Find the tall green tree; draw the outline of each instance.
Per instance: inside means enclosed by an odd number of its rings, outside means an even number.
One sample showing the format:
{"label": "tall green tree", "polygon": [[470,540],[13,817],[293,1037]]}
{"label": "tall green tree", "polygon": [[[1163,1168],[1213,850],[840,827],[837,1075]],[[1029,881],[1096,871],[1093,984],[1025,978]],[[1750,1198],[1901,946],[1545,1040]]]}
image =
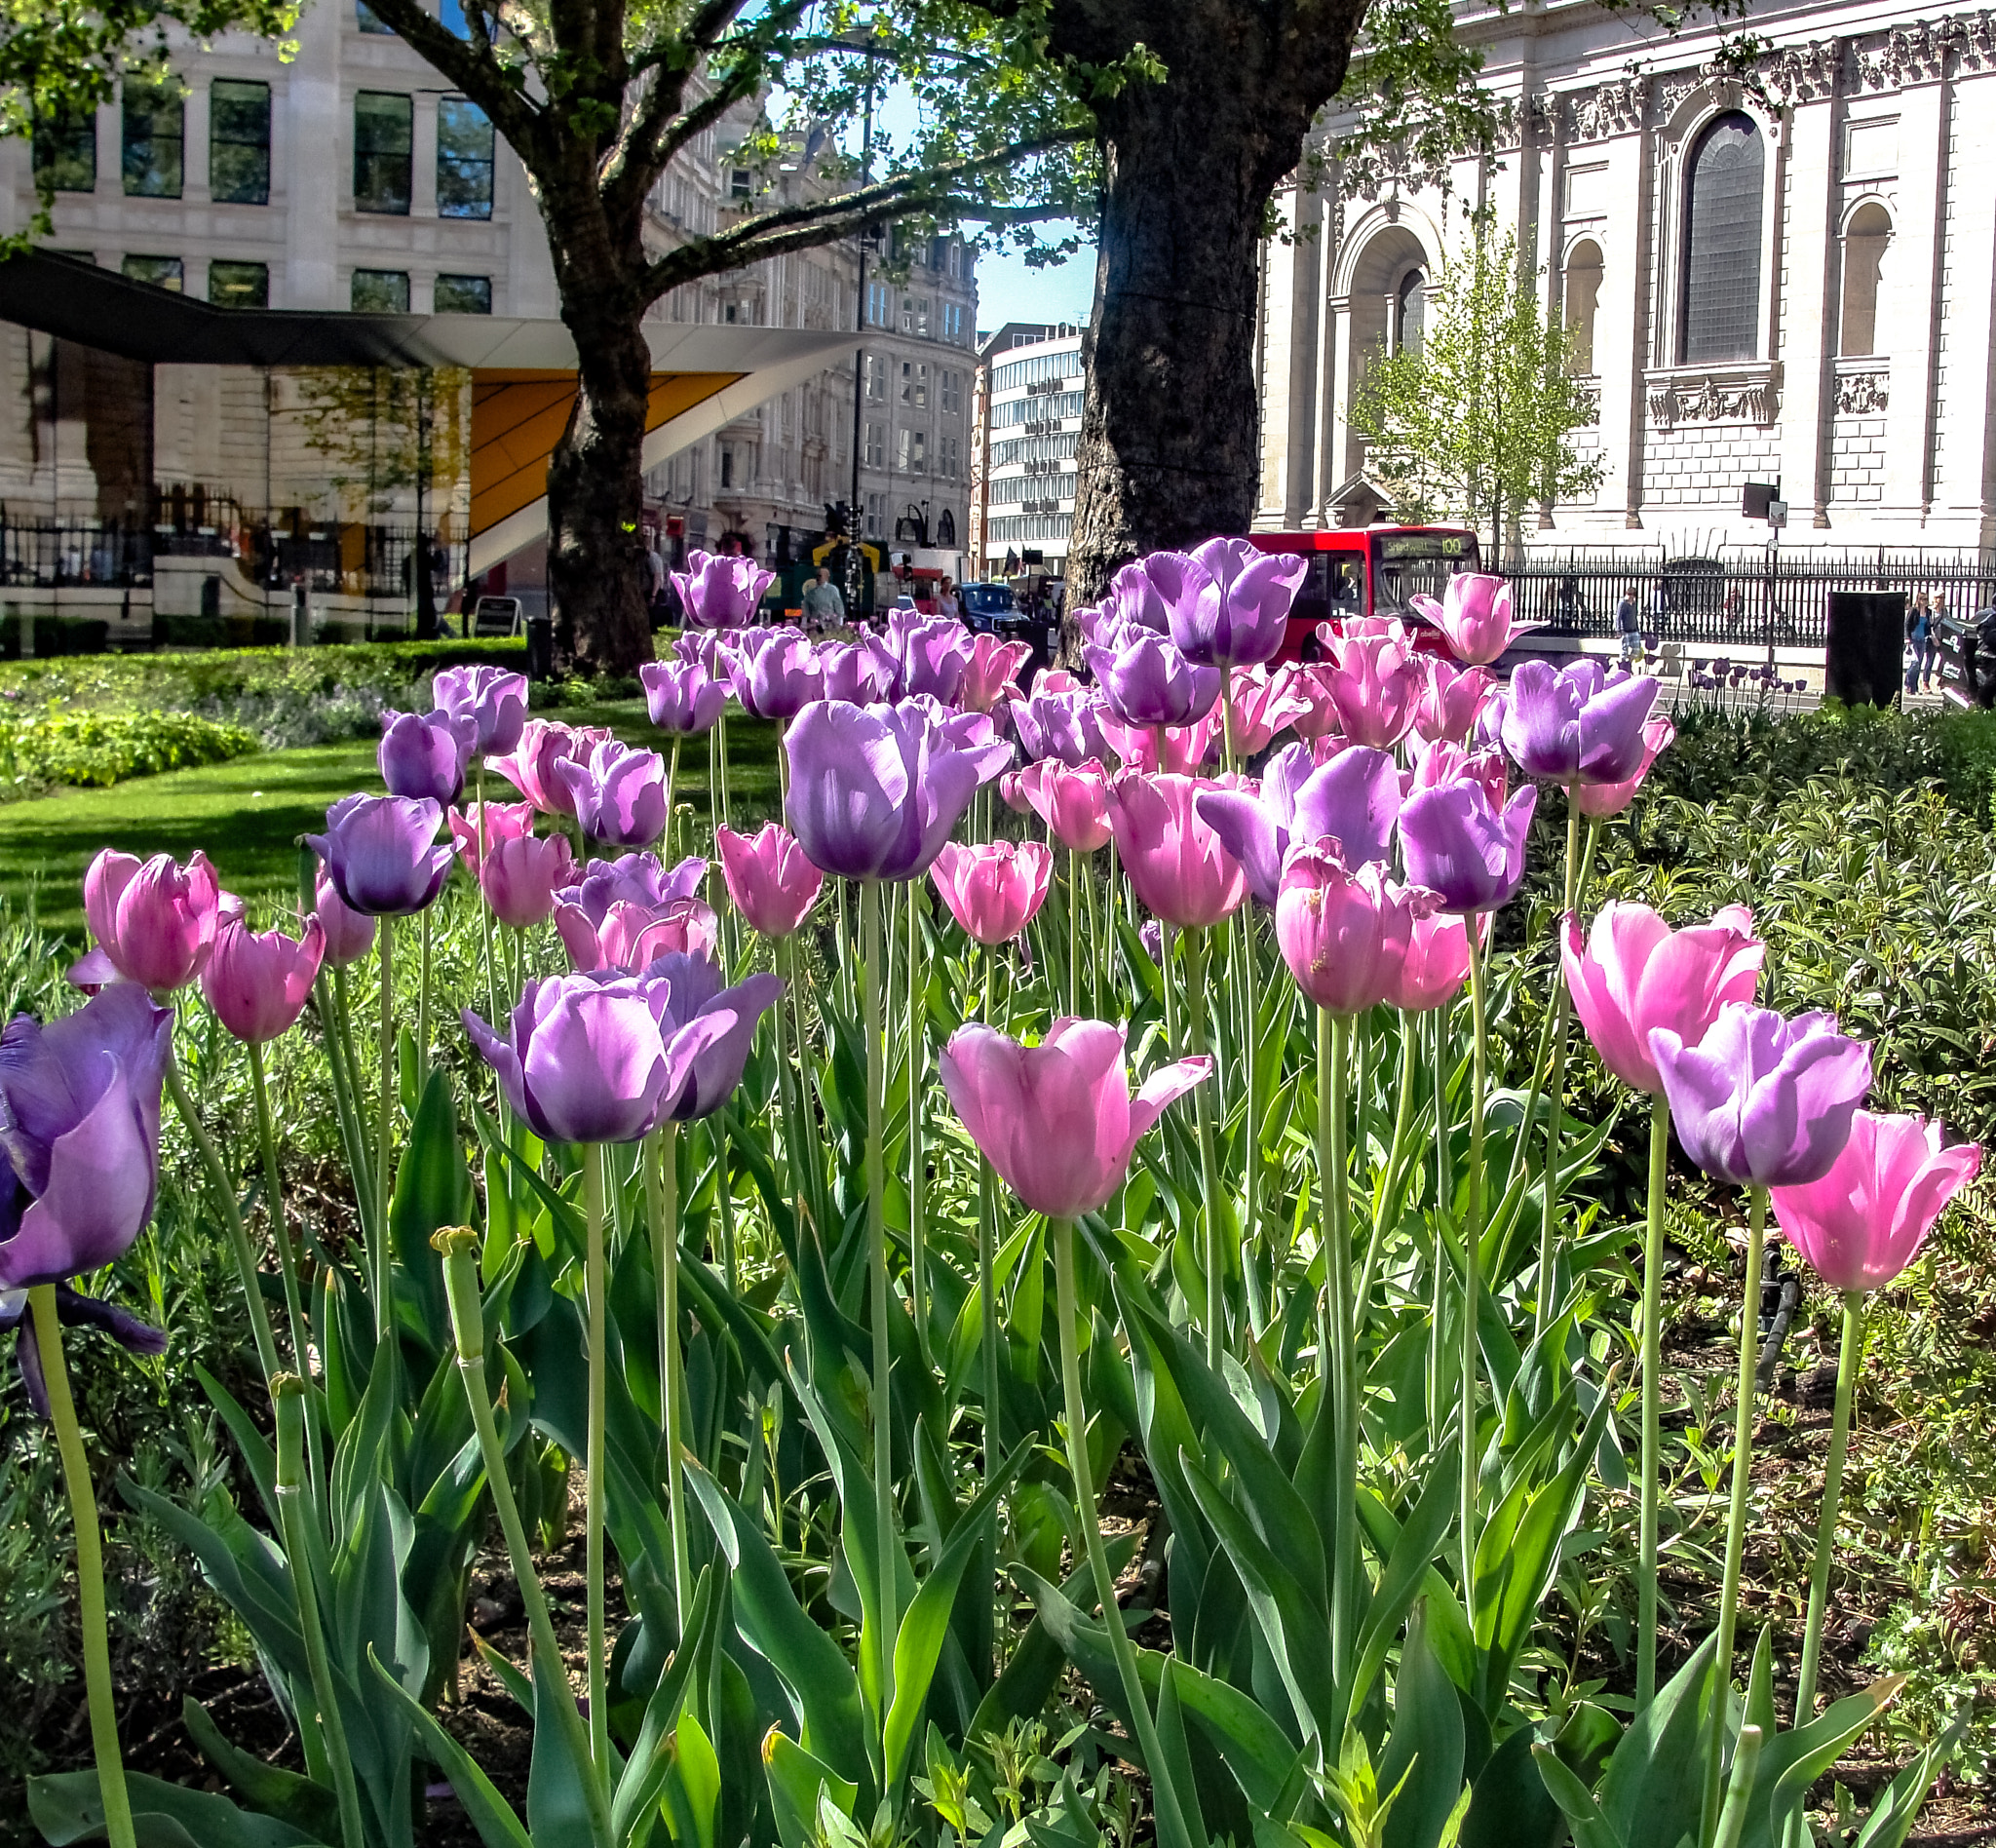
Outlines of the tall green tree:
{"label": "tall green tree", "polygon": [[1548,504],[1591,492],[1600,481],[1603,460],[1581,453],[1574,437],[1597,420],[1594,400],[1573,370],[1573,335],[1541,308],[1536,275],[1520,262],[1514,233],[1496,233],[1486,213],[1477,215],[1467,248],[1443,265],[1431,290],[1420,344],[1370,356],[1351,406],[1354,420],[1374,445],[1370,468],[1393,490],[1402,520],[1459,519],[1487,528],[1495,560],[1530,503]]}

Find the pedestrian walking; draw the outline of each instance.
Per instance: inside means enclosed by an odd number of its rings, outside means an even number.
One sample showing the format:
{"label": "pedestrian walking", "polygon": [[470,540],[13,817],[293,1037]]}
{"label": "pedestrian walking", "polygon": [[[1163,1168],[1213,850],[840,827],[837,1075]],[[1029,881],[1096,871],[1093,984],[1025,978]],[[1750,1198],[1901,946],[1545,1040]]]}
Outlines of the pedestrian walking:
{"label": "pedestrian walking", "polygon": [[803,596],[803,609],[807,626],[821,628],[845,624],[845,607],[843,597],[838,588],[831,580],[829,568],[822,565],[805,589]]}
{"label": "pedestrian walking", "polygon": [[1931,620],[1927,592],[1923,589],[1916,592],[1906,619],[1906,660],[1904,679],[1905,691],[1909,696],[1920,691],[1931,632]]}
{"label": "pedestrian walking", "polygon": [[1642,655],[1642,641],[1639,613],[1634,585],[1628,585],[1617,608],[1615,621],[1624,665],[1632,668]]}

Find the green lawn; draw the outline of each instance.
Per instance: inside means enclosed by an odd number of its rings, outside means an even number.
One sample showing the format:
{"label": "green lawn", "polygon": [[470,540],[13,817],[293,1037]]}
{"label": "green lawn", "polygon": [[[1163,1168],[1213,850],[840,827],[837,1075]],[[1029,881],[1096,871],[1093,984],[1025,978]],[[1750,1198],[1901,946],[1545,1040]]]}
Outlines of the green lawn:
{"label": "green lawn", "polygon": [[[92,857],[106,845],[143,857],[163,851],[181,861],[205,849],[226,887],[251,899],[295,891],[297,837],[321,829],[327,806],[348,792],[380,789],[372,741],[352,742],[255,755],[210,767],[135,780],[105,789],[64,791],[45,798],[0,806],[0,899],[19,911],[32,900],[44,923],[82,942],[81,879]],[[773,727],[736,717],[729,726],[730,789],[737,823],[771,815],[777,806]],[[567,723],[608,725],[633,744],[658,745],[640,701],[563,709]],[[706,818],[708,752],[704,739],[683,751],[676,792]],[[495,800],[509,795],[511,788],[495,777]]]}

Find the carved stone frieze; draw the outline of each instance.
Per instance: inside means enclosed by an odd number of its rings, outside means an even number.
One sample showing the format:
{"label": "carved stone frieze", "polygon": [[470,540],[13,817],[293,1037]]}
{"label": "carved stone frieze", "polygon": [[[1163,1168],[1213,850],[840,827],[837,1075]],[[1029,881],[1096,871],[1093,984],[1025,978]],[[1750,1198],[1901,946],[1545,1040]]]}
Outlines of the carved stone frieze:
{"label": "carved stone frieze", "polygon": [[1757,70],[1760,80],[1771,100],[1782,106],[1820,100],[1834,93],[1844,55],[1844,41],[1832,40],[1806,45],[1783,48],[1762,60]]}
{"label": "carved stone frieze", "polygon": [[1773,368],[1762,366],[1750,368],[1716,368],[1704,372],[1683,371],[1660,375],[1652,374],[1647,383],[1647,404],[1650,421],[1665,431],[1692,423],[1737,422],[1767,426],[1777,421],[1780,405],[1779,384]]}
{"label": "carved stone frieze", "polygon": [[1339,188],[1343,200],[1376,203],[1384,197],[1408,194],[1441,185],[1448,175],[1444,161],[1420,158],[1401,142],[1383,147],[1365,146],[1345,152],[1340,162]]}
{"label": "carved stone frieze", "polygon": [[1837,414],[1858,415],[1875,414],[1886,410],[1889,403],[1889,370],[1885,369],[1839,371],[1835,386],[1834,404]]}
{"label": "carved stone frieze", "polygon": [[1578,142],[1593,141],[1634,132],[1641,127],[1645,89],[1641,79],[1630,77],[1607,82],[1588,91],[1576,93],[1565,99],[1567,135],[1570,140]]}

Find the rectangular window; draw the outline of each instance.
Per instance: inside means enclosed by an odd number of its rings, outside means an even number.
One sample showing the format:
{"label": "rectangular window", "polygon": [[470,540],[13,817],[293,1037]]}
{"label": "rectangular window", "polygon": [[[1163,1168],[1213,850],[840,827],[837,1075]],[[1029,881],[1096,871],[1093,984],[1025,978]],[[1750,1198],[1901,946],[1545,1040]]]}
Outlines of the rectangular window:
{"label": "rectangular window", "polygon": [[865,427],[864,465],[873,468],[885,467],[886,462],[886,450],[885,428],[881,423],[868,423]]}
{"label": "rectangular window", "polygon": [[926,408],[928,404],[928,364],[904,361],[902,365],[901,402],[904,404],[918,408]]}
{"label": "rectangular window", "polygon": [[393,28],[378,17],[367,4],[365,0],[356,0],[358,29],[365,34],[393,35]]}
{"label": "rectangular window", "polygon": [[233,308],[266,308],[269,304],[269,273],[267,264],[256,262],[213,260],[209,265],[209,298],[211,304]]}
{"label": "rectangular window", "polygon": [[412,98],[406,95],[362,91],[355,99],[354,201],[357,211],[406,215],[410,210],[412,152]]}
{"label": "rectangular window", "polygon": [[883,355],[868,354],[865,359],[865,397],[869,402],[884,403],[887,397],[887,362]]}
{"label": "rectangular window", "polygon": [[940,439],[940,472],[944,479],[955,480],[960,472],[960,451],[959,441],[956,437],[946,436]]}
{"label": "rectangular window", "polygon": [[439,275],[435,285],[434,307],[437,313],[481,314],[488,315],[492,312],[492,285],[489,277],[465,275]]}
{"label": "rectangular window", "polygon": [[438,104],[437,206],[441,216],[488,220],[492,216],[494,190],[494,130],[490,121],[479,106],[464,97],[444,96]]}
{"label": "rectangular window", "polygon": [[123,178],[126,195],[179,199],[183,191],[184,107],[178,88],[170,80],[156,87],[128,82],[123,98]]}
{"label": "rectangular window", "polygon": [[184,290],[184,266],[179,257],[149,255],[126,255],[122,263],[122,274],[128,278],[178,292]]}
{"label": "rectangular window", "polygon": [[720,485],[724,488],[734,487],[735,482],[735,453],[732,447],[722,446],[720,453]]}
{"label": "rectangular window", "polygon": [[96,181],[96,134],[95,113],[86,112],[76,117],[62,117],[37,124],[33,133],[33,163],[36,179],[57,191],[94,192]]}
{"label": "rectangular window", "polygon": [[945,369],[939,373],[940,408],[945,414],[960,414],[962,409],[961,373]]}
{"label": "rectangular window", "polygon": [[409,310],[409,280],[406,272],[365,269],[358,269],[353,272],[351,290],[351,306],[354,312],[406,314]]}
{"label": "rectangular window", "polygon": [[884,532],[886,518],[886,494],[878,492],[867,494],[865,502],[865,538],[879,539],[885,536]]}
{"label": "rectangular window", "polygon": [[930,331],[931,298],[925,295],[915,298],[915,327],[913,330],[919,337],[928,338]]}
{"label": "rectangular window", "polygon": [[269,197],[271,131],[271,92],[266,83],[216,79],[211,86],[211,130],[210,183],[212,198],[217,202],[267,205]]}
{"label": "rectangular window", "polygon": [[749,170],[738,168],[732,170],[730,179],[730,196],[732,200],[745,201],[751,197],[751,174]]}
{"label": "rectangular window", "polygon": [[893,311],[893,292],[890,285],[876,281],[868,285],[867,297],[867,322],[870,327],[886,327],[892,325]]}

